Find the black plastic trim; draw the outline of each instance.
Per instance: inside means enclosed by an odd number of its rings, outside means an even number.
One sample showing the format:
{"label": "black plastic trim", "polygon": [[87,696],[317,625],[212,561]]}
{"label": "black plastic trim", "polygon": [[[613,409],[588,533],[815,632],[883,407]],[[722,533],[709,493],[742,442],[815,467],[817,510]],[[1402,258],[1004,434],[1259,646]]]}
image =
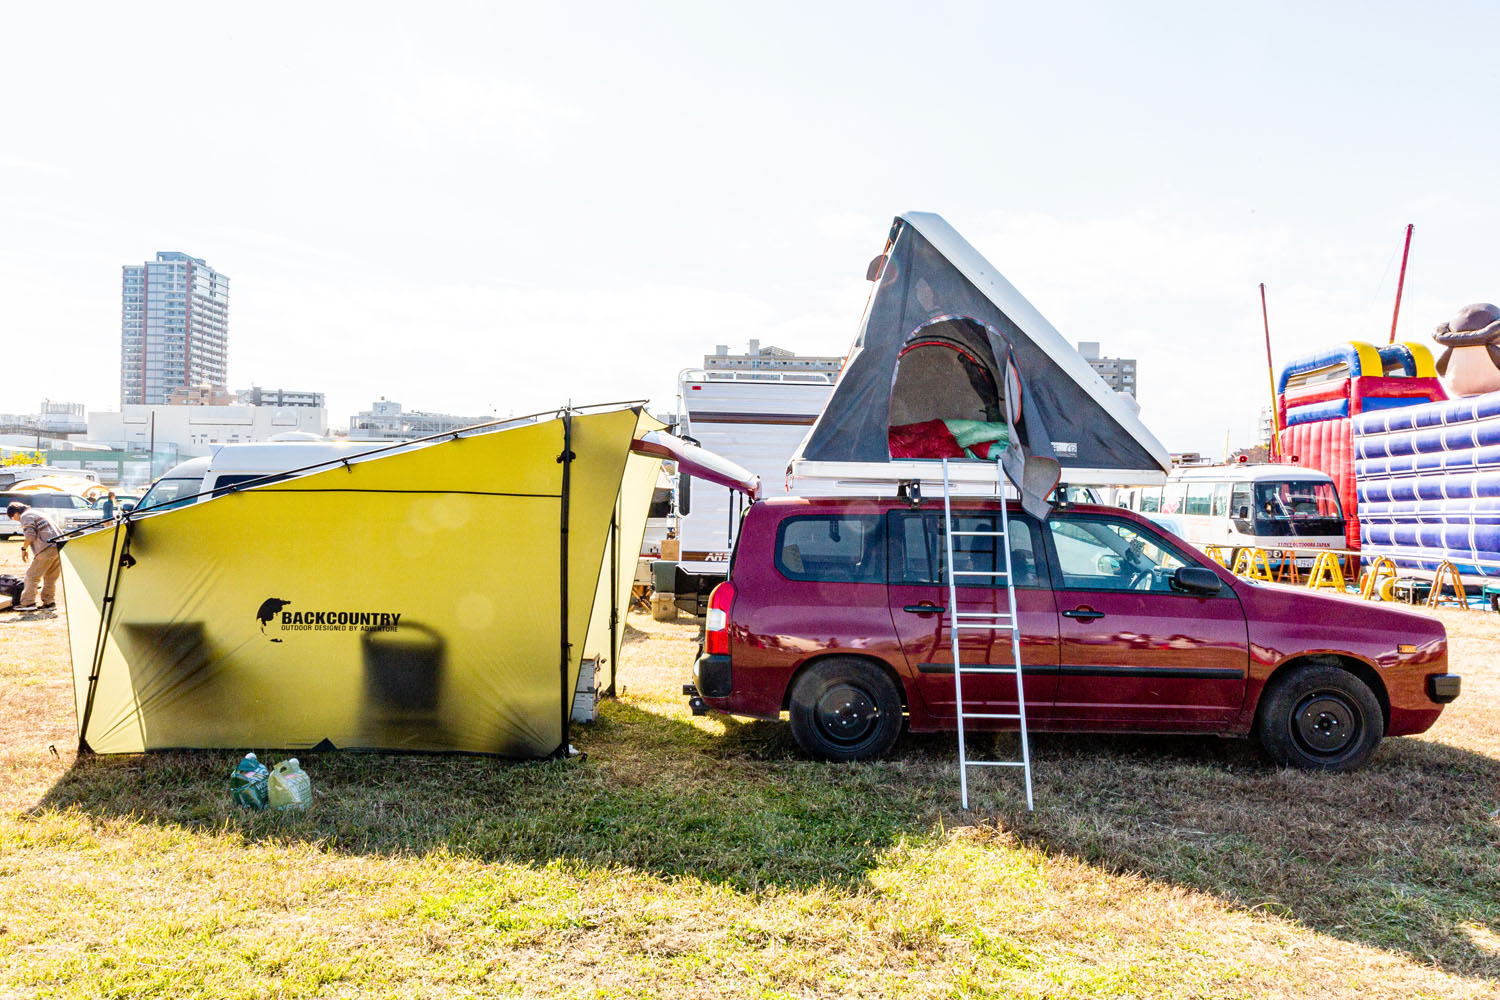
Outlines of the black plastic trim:
{"label": "black plastic trim", "polygon": [[1454,674],[1436,674],[1426,676],[1426,688],[1429,699],[1435,703],[1446,704],[1456,700],[1460,693],[1461,687],[1461,676]]}
{"label": "black plastic trim", "polygon": [[[1058,674],[1070,676],[1139,677],[1212,679],[1239,679],[1245,677],[1245,671],[1233,668],[1164,668],[1121,666],[1037,665],[1023,665],[1022,675],[1034,675]],[[936,663],[920,663],[917,668],[920,674],[952,674],[952,664]],[[965,667],[995,667],[1008,668],[1009,664],[966,664]]]}
{"label": "black plastic trim", "polygon": [[724,654],[705,654],[696,661],[693,673],[697,690],[704,697],[720,698],[730,696],[732,689],[731,656]]}

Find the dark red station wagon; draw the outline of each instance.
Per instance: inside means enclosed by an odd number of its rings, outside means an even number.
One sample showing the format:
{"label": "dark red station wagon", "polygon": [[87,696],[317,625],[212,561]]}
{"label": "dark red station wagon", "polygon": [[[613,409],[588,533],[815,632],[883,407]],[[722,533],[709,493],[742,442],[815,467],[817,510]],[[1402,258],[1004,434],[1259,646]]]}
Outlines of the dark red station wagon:
{"label": "dark red station wagon", "polygon": [[[1354,599],[1238,579],[1172,534],[1132,512],[1100,506],[1063,506],[1039,523],[1011,505],[1009,520],[1028,727],[1036,731],[1184,733],[1254,736],[1277,763],[1310,769],[1349,770],[1364,764],[1384,736],[1422,733],[1459,694],[1460,678],[1447,672],[1446,629],[1432,617]],[[786,711],[799,747],[815,758],[853,761],[889,751],[905,722],[913,732],[940,731],[956,726],[942,502],[840,497],[832,499],[783,498],[754,503],[745,515],[727,579],[711,595],[704,652],[694,666],[693,708],[775,720]],[[998,501],[955,501],[954,569],[978,573],[1005,570],[997,538],[957,533],[998,531]],[[1017,712],[1015,674],[965,672],[965,712]],[[959,654],[964,667],[1012,665],[1009,634],[962,631]],[[958,612],[1006,612],[1006,593],[981,576],[958,588]],[[1014,728],[1014,723],[982,720],[965,727]]]}

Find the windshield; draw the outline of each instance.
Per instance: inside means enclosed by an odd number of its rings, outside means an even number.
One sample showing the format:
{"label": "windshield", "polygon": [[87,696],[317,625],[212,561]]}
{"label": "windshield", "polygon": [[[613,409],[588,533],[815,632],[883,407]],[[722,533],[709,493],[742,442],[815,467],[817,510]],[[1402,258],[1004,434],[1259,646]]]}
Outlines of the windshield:
{"label": "windshield", "polygon": [[1336,491],[1331,483],[1314,481],[1258,482],[1255,487],[1256,516],[1280,520],[1298,521],[1312,519],[1343,518]]}
{"label": "windshield", "polygon": [[[156,481],[137,505],[143,510],[161,505],[179,506],[189,502],[186,498],[194,496],[202,490],[202,478],[166,478]],[[170,509],[164,506],[160,509]]]}
{"label": "windshield", "polygon": [[1336,490],[1331,483],[1324,481],[1292,481],[1263,482],[1254,484],[1253,534],[1267,536],[1300,536],[1343,535],[1344,519]]}

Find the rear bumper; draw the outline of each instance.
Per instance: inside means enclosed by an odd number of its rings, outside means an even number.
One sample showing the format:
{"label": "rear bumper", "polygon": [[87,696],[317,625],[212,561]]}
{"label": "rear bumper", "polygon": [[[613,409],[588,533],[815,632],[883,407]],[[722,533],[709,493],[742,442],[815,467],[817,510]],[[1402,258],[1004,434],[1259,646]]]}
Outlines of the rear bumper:
{"label": "rear bumper", "polygon": [[695,687],[704,698],[727,698],[733,690],[731,664],[731,656],[723,654],[704,654],[695,661],[692,672]]}
{"label": "rear bumper", "polygon": [[1433,702],[1439,704],[1451,703],[1459,696],[1461,688],[1461,676],[1454,674],[1433,674],[1426,677],[1426,692],[1429,699]]}

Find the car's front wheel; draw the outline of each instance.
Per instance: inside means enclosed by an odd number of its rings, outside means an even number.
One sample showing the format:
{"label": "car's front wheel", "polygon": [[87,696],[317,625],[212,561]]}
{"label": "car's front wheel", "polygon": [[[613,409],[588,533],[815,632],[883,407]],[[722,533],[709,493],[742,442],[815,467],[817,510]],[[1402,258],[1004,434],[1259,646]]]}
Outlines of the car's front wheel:
{"label": "car's front wheel", "polygon": [[800,748],[812,758],[830,761],[850,761],[877,757],[889,751],[900,733],[902,718],[901,695],[894,681],[883,671],[869,662],[850,657],[833,657],[814,664],[798,678],[791,692],[789,710],[792,732]]}
{"label": "car's front wheel", "polygon": [[1276,679],[1263,696],[1258,725],[1260,743],[1276,763],[1298,769],[1343,772],[1364,766],[1384,736],[1384,720],[1379,702],[1370,687],[1350,672],[1326,663],[1307,663]]}

